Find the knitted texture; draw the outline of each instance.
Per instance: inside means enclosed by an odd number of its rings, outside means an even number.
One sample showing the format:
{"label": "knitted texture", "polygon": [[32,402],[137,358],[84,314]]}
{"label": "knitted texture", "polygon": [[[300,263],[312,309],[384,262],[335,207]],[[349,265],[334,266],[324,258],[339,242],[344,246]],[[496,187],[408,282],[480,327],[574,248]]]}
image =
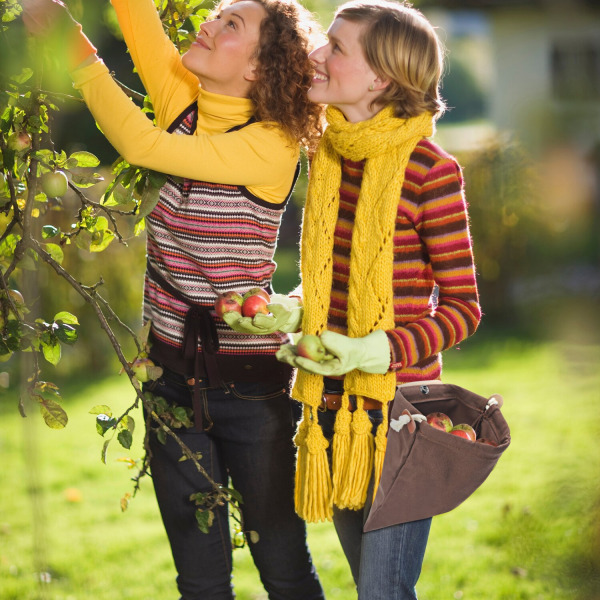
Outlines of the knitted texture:
{"label": "knitted texture", "polygon": [[[396,213],[404,179],[404,171],[417,142],[433,133],[433,120],[429,113],[409,119],[394,118],[392,107],[385,108],[370,120],[357,123],[348,123],[339,110],[329,106],[327,113],[328,126],[312,164],[308,195],[304,212],[301,249],[301,267],[304,302],[303,333],[320,335],[327,326],[332,276],[334,230],[338,215],[341,178],[341,156],[356,161],[367,159],[357,207],[351,248],[348,308],[348,336],[362,337],[378,329],[386,331],[394,328],[393,285],[393,244]],[[359,408],[352,414],[350,431],[348,435],[348,407],[346,401],[338,412],[340,426],[334,434],[333,478],[335,490],[330,482],[326,453],[327,443],[317,422],[317,409],[322,399],[323,377],[299,371],[292,394],[307,406],[303,416],[310,421],[299,426],[306,433],[298,438],[298,477],[303,493],[296,496],[296,511],[309,522],[331,519],[333,502],[341,508],[357,509],[363,506],[373,466],[373,441],[368,417],[362,407],[362,397],[368,397],[387,404],[394,396],[396,378],[394,372],[379,375],[353,370],[344,377],[345,394],[357,395]],[[351,436],[338,444],[336,435]],[[329,498],[322,495],[332,489],[333,493]],[[308,444],[309,438],[320,443]]]}
{"label": "knitted texture", "polygon": [[[243,293],[254,287],[269,288],[276,265],[273,259],[280,222],[286,204],[272,205],[251,196],[247,190],[238,186],[211,183],[187,179],[169,178],[160,192],[160,200],[150,215],[146,217],[148,235],[147,244],[147,255],[154,268],[192,303],[208,307],[213,307],[218,294],[231,290]],[[182,347],[184,322],[189,306],[177,299],[147,276],[144,289],[144,320],[151,320],[154,339],[177,351]],[[216,321],[222,355],[273,355],[286,340],[286,335],[278,332],[265,336],[238,334],[220,319]],[[189,110],[173,130],[177,134],[190,135],[195,127],[196,107]]]}

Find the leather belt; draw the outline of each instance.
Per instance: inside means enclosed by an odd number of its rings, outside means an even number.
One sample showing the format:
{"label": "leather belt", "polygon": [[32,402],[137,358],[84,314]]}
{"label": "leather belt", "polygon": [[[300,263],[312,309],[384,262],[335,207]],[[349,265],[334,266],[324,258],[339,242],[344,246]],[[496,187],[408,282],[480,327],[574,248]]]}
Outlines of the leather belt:
{"label": "leather belt", "polygon": [[[341,406],[342,394],[333,394],[325,393],[324,392],[320,409],[323,410],[338,410]],[[380,410],[382,407],[382,403],[370,398],[363,398],[363,410]],[[350,404],[350,411],[354,411],[356,408],[355,403],[351,401]]]}

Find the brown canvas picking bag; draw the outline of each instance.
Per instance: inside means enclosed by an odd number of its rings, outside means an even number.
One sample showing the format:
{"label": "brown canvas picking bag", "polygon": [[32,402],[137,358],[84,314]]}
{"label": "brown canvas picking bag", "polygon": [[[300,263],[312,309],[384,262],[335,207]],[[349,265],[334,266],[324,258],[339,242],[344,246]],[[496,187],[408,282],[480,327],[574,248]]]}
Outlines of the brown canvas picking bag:
{"label": "brown canvas picking bag", "polygon": [[[448,512],[466,500],[486,479],[510,443],[510,429],[501,412],[503,398],[497,394],[486,398],[461,387],[436,380],[403,384],[398,388],[390,415],[390,424],[400,428],[399,432],[390,425],[386,452],[381,479],[363,531],[369,531],[392,525],[421,519]],[[433,412],[442,412],[449,416],[453,424],[466,423],[474,427],[478,438],[488,438],[499,445],[493,446],[464,439],[435,428],[424,422],[424,416]],[[409,413],[418,417],[410,419]]]}

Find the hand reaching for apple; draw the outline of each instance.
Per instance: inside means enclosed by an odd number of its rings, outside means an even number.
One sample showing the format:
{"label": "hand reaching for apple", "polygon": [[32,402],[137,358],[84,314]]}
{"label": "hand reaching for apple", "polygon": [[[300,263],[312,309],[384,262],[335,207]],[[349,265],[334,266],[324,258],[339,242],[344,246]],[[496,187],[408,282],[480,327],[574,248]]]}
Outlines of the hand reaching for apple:
{"label": "hand reaching for apple", "polygon": [[49,34],[58,26],[70,25],[76,28],[77,24],[72,18],[65,4],[58,0],[23,0],[23,22],[28,32],[33,35],[43,37]]}
{"label": "hand reaching for apple", "polygon": [[66,5],[61,0],[23,0],[23,22],[29,34],[47,40],[52,34],[60,39],[60,44],[66,47],[68,67],[71,70],[97,60],[96,49],[83,32],[81,26],[71,15]]}
{"label": "hand reaching for apple", "polygon": [[391,356],[388,338],[384,331],[378,330],[366,336],[358,338],[353,338],[330,331],[323,332],[320,337],[323,350],[311,339],[317,336],[304,336],[298,342],[297,346],[288,345],[282,346],[276,355],[279,360],[314,374],[329,376],[338,376],[343,375],[355,369],[368,373],[376,373],[383,374],[388,371],[391,360]]}

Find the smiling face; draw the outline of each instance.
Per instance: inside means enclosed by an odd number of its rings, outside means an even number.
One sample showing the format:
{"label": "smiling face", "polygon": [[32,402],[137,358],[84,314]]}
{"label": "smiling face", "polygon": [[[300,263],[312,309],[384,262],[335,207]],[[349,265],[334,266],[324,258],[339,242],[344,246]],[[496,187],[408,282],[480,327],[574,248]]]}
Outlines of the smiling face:
{"label": "smiling face", "polygon": [[342,111],[348,121],[355,122],[369,119],[380,110],[382,106],[371,106],[372,102],[378,97],[387,84],[378,77],[367,63],[360,39],[366,26],[360,23],[346,20],[338,17],[333,22],[328,31],[328,43],[312,52],[310,57],[315,66],[315,72],[308,98],[314,102],[335,106]]}
{"label": "smiling face", "polygon": [[196,40],[183,57],[183,65],[198,77],[203,88],[209,92],[238,97],[247,97],[250,86],[255,77],[253,60],[260,38],[260,27],[266,13],[262,5],[251,0],[243,0],[223,8],[213,20],[207,21],[201,25]]}

